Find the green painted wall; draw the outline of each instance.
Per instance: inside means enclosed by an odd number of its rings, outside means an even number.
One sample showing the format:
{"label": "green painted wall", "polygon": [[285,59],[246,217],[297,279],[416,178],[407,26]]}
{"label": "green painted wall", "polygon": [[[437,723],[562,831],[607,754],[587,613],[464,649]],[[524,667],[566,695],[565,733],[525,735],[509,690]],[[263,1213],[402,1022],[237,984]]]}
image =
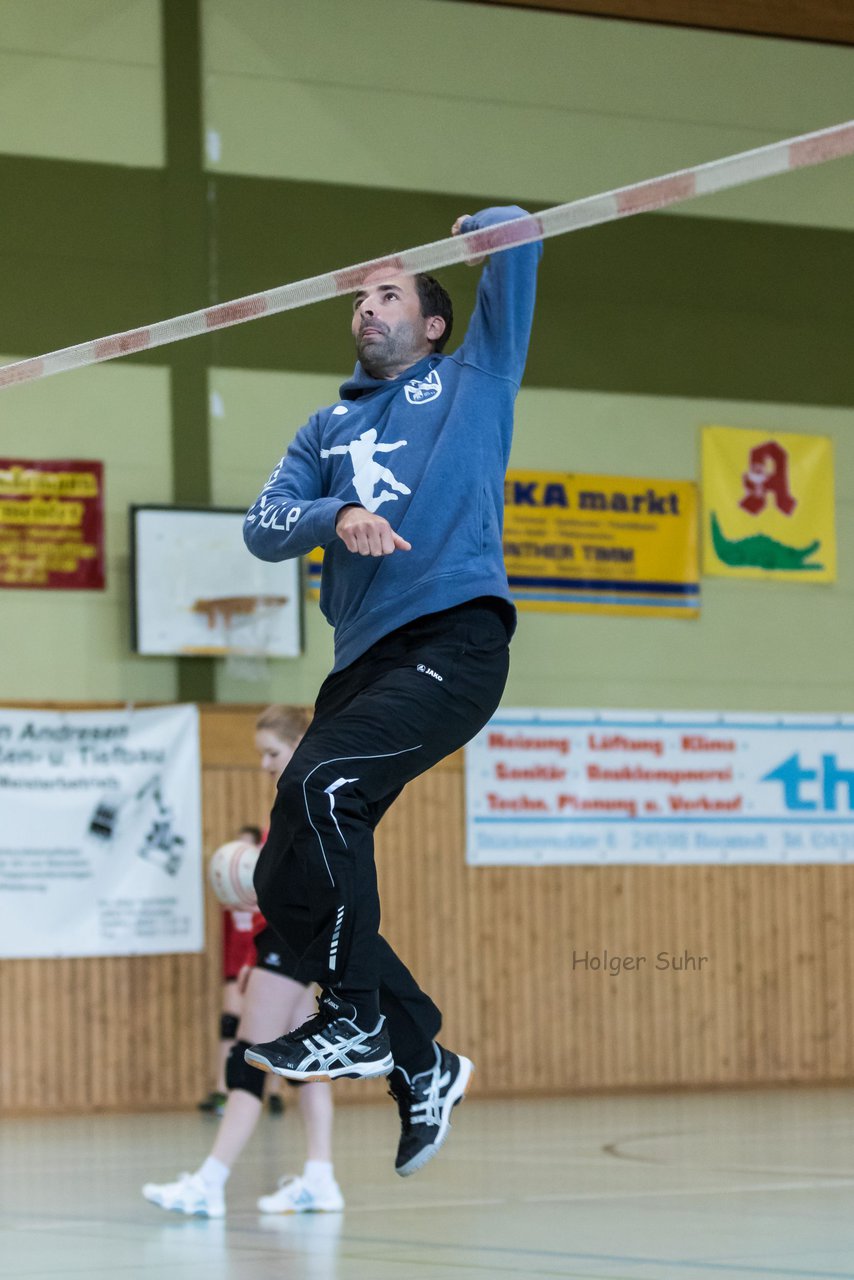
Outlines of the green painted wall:
{"label": "green painted wall", "polygon": [[[699,474],[699,430],[704,423],[830,435],[835,440],[837,468],[837,533],[842,549],[839,583],[831,587],[764,584],[704,579],[701,621],[526,613],[520,615],[506,700],[511,705],[626,706],[642,708],[708,708],[833,710],[854,705],[848,620],[854,616],[854,565],[843,550],[854,546],[854,448],[850,448],[851,416],[849,410],[744,401],[609,394],[530,388],[520,392],[511,467],[680,478]],[[214,410],[212,444],[215,501],[223,505],[248,506],[293,432],[315,407],[336,399],[335,378],[308,374],[277,374],[215,369],[211,376]],[[269,678],[254,690],[261,700],[309,700],[332,663],[331,630],[313,605],[307,607],[306,657],[299,663],[272,663]],[[247,698],[247,685],[219,672],[217,694],[225,702]],[[246,438],[265,455],[260,473],[247,456]]]}
{"label": "green painted wall", "polygon": [[[0,313],[0,350],[30,355],[443,236],[458,213],[512,198],[535,208],[831,123],[849,114],[854,50],[431,0],[310,0],[121,0],[0,0],[0,55],[24,82],[31,63],[38,100],[25,88],[0,117],[0,260],[6,304]],[[853,692],[845,638],[852,622],[851,515],[854,291],[854,162],[844,161],[702,202],[549,242],[514,455],[515,466],[681,477],[697,476],[699,425],[714,422],[831,434],[837,455],[841,582],[828,588],[706,581],[700,622],[525,614],[516,640],[508,703],[850,710]],[[24,456],[100,456],[107,462],[110,586],[107,595],[3,591],[2,697],[311,699],[331,657],[331,636],[315,605],[306,605],[306,656],[275,665],[266,684],[235,679],[209,660],[139,660],[128,653],[125,510],[131,500],[249,504],[295,430],[317,405],[331,400],[353,361],[344,300],[259,322],[0,395],[3,453]],[[463,329],[477,274],[459,267],[446,273]],[[70,103],[68,83],[87,88]]]}
{"label": "green painted wall", "polygon": [[106,591],[5,590],[0,593],[3,698],[61,699],[172,700],[177,695],[176,664],[170,659],[137,657],[130,651],[128,508],[131,503],[171,501],[172,485],[170,450],[169,371],[162,368],[133,367],[125,363],[75,373],[73,391],[62,376],[2,394],[2,455],[18,458],[87,458],[105,462]]}
{"label": "green painted wall", "polygon": [[119,165],[158,165],[163,163],[164,119],[161,85],[160,12],[158,0],[0,0],[0,153],[95,161]]}
{"label": "green painted wall", "polygon": [[[209,166],[216,171],[389,190],[482,192],[516,200],[520,193],[539,205],[558,203],[837,123],[851,115],[851,49],[776,40],[441,0],[293,0],[284,5],[265,0],[204,0],[206,91]],[[724,194],[690,206],[690,217],[725,217],[854,228],[850,188],[838,169],[816,173]]]}

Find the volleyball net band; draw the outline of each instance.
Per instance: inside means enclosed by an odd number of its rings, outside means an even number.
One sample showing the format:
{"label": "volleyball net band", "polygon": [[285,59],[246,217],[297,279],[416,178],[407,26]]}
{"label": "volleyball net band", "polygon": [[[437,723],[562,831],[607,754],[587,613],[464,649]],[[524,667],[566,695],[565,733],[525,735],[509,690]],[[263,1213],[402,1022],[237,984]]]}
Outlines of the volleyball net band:
{"label": "volleyball net band", "polygon": [[429,272],[531,242],[647,212],[793,170],[816,165],[854,154],[854,120],[555,207],[535,214],[409,249],[144,326],[90,341],[0,367],[0,389],[128,355],[339,296],[359,289],[368,275],[376,271],[411,274]]}

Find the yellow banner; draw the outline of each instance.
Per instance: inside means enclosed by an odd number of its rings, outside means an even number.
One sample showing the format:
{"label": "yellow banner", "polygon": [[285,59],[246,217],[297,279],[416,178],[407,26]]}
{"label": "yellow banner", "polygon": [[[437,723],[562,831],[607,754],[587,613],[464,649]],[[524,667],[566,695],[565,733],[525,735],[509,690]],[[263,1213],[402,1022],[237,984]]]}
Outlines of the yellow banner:
{"label": "yellow banner", "polygon": [[306,571],[306,592],[308,597],[312,599],[320,599],[320,584],[323,556],[323,548],[315,548],[304,558]]}
{"label": "yellow banner", "polygon": [[[632,616],[697,617],[700,604],[697,535],[697,490],[692,482],[515,470],[506,474],[504,556],[511,592],[520,609],[554,612],[592,612]],[[323,553],[318,548],[306,557],[308,595],[318,597]]]}
{"label": "yellow banner", "polygon": [[591,612],[634,616],[697,617],[700,605],[697,536],[697,491],[693,482],[514,470],[506,474],[504,552],[510,589],[521,609],[566,612]]}
{"label": "yellow banner", "polygon": [[703,534],[703,570],[707,575],[819,583],[836,580],[836,551],[832,441],[827,437],[712,426],[702,429]]}

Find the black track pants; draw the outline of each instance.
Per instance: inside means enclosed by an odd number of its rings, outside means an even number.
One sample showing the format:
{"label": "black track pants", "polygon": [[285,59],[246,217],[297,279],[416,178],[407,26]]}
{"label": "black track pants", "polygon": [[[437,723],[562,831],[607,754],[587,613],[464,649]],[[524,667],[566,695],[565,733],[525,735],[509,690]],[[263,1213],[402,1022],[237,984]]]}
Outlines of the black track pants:
{"label": "black track pants", "polygon": [[428,615],[388,635],[347,668],[328,677],[320,690],[312,723],[280,779],[268,837],[254,876],[260,907],[289,950],[293,974],[298,980],[355,990],[379,989],[381,1010],[387,1017],[395,1060],[401,1065],[437,1035],[441,1015],[379,932],[380,910],[374,855],[374,827],[406,783],[470,740],[494,713],[503,692],[509,665],[508,632],[498,611],[479,600],[441,613]]}

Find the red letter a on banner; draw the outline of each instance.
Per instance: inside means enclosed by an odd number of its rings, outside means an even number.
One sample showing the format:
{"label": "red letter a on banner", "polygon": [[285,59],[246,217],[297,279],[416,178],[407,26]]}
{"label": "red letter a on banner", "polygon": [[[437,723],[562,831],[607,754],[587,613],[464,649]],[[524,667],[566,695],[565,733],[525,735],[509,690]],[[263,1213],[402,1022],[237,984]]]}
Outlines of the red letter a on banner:
{"label": "red letter a on banner", "polygon": [[769,495],[773,495],[779,509],[784,515],[791,515],[797,504],[790,490],[788,474],[788,452],[773,440],[751,450],[749,457],[749,469],[742,476],[746,492],[739,505],[751,514],[757,514],[764,509]]}

